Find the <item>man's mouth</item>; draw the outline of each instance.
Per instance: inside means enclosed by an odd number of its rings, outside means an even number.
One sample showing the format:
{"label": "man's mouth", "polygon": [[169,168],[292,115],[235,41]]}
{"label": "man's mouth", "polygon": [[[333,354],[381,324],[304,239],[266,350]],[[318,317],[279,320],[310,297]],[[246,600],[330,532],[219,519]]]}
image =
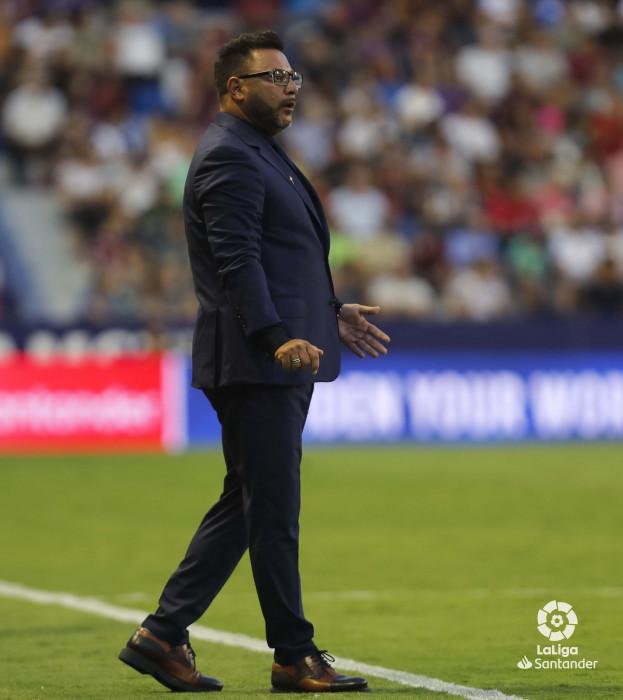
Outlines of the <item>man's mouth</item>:
{"label": "man's mouth", "polygon": [[290,100],[282,103],[281,108],[284,109],[289,109],[294,110],[296,104],[296,100]]}

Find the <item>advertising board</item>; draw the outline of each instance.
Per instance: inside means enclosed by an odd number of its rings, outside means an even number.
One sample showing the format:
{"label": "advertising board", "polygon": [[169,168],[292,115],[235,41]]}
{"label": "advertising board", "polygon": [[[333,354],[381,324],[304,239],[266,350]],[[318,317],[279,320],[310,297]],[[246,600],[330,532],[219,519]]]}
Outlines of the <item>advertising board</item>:
{"label": "advertising board", "polygon": [[158,355],[129,356],[115,359],[85,358],[75,361],[59,358],[38,362],[25,355],[16,355],[0,363],[0,449],[4,451],[25,451],[128,450],[159,449],[175,441],[175,386],[179,385],[180,372],[167,360]]}
{"label": "advertising board", "polygon": [[[588,353],[546,353],[393,352],[386,358],[363,361],[345,356],[341,375],[335,382],[316,385],[305,431],[305,440],[312,443],[413,441],[450,443],[617,439],[623,438],[623,354],[612,352]],[[188,436],[190,444],[219,440],[219,431],[215,416],[202,393],[191,389],[188,395]]]}
{"label": "advertising board", "polygon": [[[497,443],[531,441],[602,440],[623,439],[623,354],[618,352],[530,353],[430,352],[398,351],[376,361],[344,357],[342,374],[334,383],[317,383],[303,438],[309,443]],[[202,392],[190,387],[190,363],[187,357],[170,354],[126,355],[112,359],[96,358],[35,360],[22,354],[0,361],[0,451],[76,451],[177,450],[216,444],[221,437],[217,417]]]}

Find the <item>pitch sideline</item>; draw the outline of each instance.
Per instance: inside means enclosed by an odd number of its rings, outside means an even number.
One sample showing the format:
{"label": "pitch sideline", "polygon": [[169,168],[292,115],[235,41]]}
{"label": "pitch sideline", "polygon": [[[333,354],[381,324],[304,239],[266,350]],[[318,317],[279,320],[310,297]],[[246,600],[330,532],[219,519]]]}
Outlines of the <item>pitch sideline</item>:
{"label": "pitch sideline", "polygon": [[[9,582],[0,580],[0,596],[45,605],[54,605],[91,614],[110,619],[137,624],[147,613],[139,610],[113,605],[97,599],[70,594],[40,590]],[[434,678],[379,666],[366,664],[352,659],[337,657],[335,664],[341,669],[375,677],[412,687],[441,692],[471,700],[526,700],[518,696],[507,695],[497,690],[482,689],[459,685]],[[200,640],[262,653],[272,653],[264,641],[244,635],[215,630],[201,625],[194,625],[190,628],[193,638]]]}

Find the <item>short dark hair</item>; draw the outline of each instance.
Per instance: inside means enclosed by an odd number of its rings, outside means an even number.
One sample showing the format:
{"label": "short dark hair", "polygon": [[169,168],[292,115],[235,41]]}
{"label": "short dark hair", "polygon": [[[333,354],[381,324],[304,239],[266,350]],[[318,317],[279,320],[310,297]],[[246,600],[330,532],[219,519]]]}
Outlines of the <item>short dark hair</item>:
{"label": "short dark hair", "polygon": [[245,64],[252,51],[258,49],[274,49],[284,51],[283,43],[278,35],[272,31],[264,31],[255,33],[243,33],[231,40],[218,51],[218,58],[214,66],[214,78],[217,91],[220,97],[227,93],[227,80],[231,77],[244,70]]}

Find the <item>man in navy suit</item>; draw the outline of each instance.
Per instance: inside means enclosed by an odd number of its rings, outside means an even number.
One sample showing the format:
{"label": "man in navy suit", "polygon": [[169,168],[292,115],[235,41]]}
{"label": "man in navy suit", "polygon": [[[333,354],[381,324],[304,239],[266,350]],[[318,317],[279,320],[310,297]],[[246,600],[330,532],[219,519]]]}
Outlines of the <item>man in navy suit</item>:
{"label": "man in navy suit", "polygon": [[268,645],[275,650],[271,684],[275,689],[317,692],[365,689],[366,680],[337,674],[330,665],[332,658],[313,643],[313,625],[304,617],[298,566],[301,437],[315,381],[333,381],[340,370],[340,340],[358,356],[385,354],[388,337],[364,317],[381,309],[337,301],[328,264],[329,230],[317,193],[273,137],[290,125],[302,79],[290,66],[279,37],[272,32],[241,35],[222,48],[214,68],[222,110],[199,144],[189,170],[184,197],[184,216],[194,283],[200,306],[193,343],[193,385],[204,391],[218,415],[227,470],[222,495],[202,521],[181,564],[166,584],[156,613],[147,617],[119,655],[123,661],[176,691],[221,690],[222,682],[197,672],[186,628],[204,613],[248,547],[254,579],[265,622]]}

